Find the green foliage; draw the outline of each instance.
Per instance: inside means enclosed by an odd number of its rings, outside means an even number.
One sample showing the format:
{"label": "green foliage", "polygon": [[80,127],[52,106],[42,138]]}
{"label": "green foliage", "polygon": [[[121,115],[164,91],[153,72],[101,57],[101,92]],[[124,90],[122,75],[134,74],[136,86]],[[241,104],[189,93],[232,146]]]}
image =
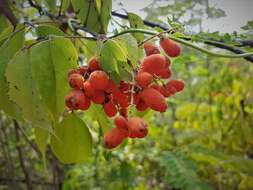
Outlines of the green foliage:
{"label": "green foliage", "polygon": [[[129,12],[128,14],[128,18],[130,25],[131,28],[140,28],[138,29],[144,28],[144,24],[142,18],[137,15],[133,13]],[[144,40],[144,34],[142,33],[134,33],[133,35],[139,43],[140,42]]]}
{"label": "green foliage", "polygon": [[77,16],[81,21],[85,27],[90,30],[96,32],[100,33],[104,33],[107,31],[107,27],[110,19],[112,5],[112,1],[110,0],[102,0],[104,1],[98,0],[91,0],[93,1],[87,0],[72,0],[72,4],[74,9],[77,14]]}
{"label": "green foliage", "polygon": [[101,66],[103,69],[103,70],[107,71],[114,81],[119,82],[125,71],[120,69],[122,67],[127,67],[127,56],[126,52],[124,48],[120,46],[119,42],[115,40],[107,40],[103,45],[101,49]]}
{"label": "green foliage", "polygon": [[75,163],[81,163],[88,160],[92,154],[92,142],[91,135],[88,128],[85,124],[79,117],[72,113],[62,119],[64,120],[54,126],[55,130],[55,134],[51,134],[51,146],[53,151],[57,157],[60,161],[66,164]]}
{"label": "green foliage", "polygon": [[1,98],[0,105],[0,109],[3,110],[9,115],[15,118],[20,118],[19,108],[9,99],[8,90],[8,83],[5,76],[5,71],[9,61],[10,61],[17,51],[23,47],[24,43],[24,30],[19,31],[24,26],[18,26],[16,30],[16,34],[14,34],[7,39],[0,48],[0,87],[1,85],[0,92],[0,100]]}
{"label": "green foliage", "polygon": [[[108,152],[103,146],[103,134],[114,127],[113,120],[106,116],[101,105],[93,105],[86,112],[67,112],[64,105],[64,97],[70,90],[67,79],[68,71],[80,65],[86,65],[89,58],[95,55],[100,56],[103,69],[117,82],[121,80],[132,80],[131,71],[137,68],[144,51],[138,45],[146,36],[140,33],[120,35],[112,39],[105,37],[114,35],[106,30],[110,21],[112,0],[66,0],[60,1],[32,0],[44,9],[57,17],[53,19],[44,15],[40,16],[36,8],[29,7],[28,1],[19,0],[10,6],[21,23],[23,20],[30,21],[24,26],[17,26],[15,32],[7,19],[0,15],[0,108],[4,113],[0,112],[0,160],[2,164],[0,168],[0,179],[10,178],[7,189],[22,189],[23,185],[17,185],[15,180],[23,179],[22,164],[17,162],[20,155],[16,149],[23,149],[25,164],[34,183],[39,175],[35,189],[43,189],[43,179],[51,190],[62,185],[64,189],[88,189],[101,190],[114,189],[149,190],[178,189],[186,190],[231,189],[246,190],[253,189],[253,165],[252,161],[253,149],[253,131],[252,127],[253,109],[252,102],[253,66],[242,60],[220,59],[193,52],[190,48],[183,48],[183,53],[180,57],[172,59],[171,67],[175,78],[180,78],[186,81],[185,91],[168,99],[168,110],[162,114],[148,110],[142,113],[130,108],[129,116],[137,115],[146,119],[149,125],[149,135],[144,139],[129,139],[118,148]],[[178,31],[172,36],[183,38],[194,27],[201,25],[205,17],[218,19],[226,14],[218,8],[207,6],[206,1],[194,0],[162,1],[155,0],[148,7],[143,9],[150,21],[157,21]],[[224,34],[217,32],[200,32],[192,36],[192,42],[200,42],[204,40],[213,40],[222,41],[232,46],[238,45],[240,40],[251,39],[252,20],[244,28],[245,34],[234,33]],[[65,22],[69,16],[64,15],[71,1],[77,20],[71,19],[85,28],[74,33],[66,23],[58,25],[58,19]],[[144,29],[143,22],[139,16],[133,13],[128,13],[130,28]],[[12,118],[19,118],[21,140],[17,141]],[[37,144],[39,150],[48,163],[43,167],[40,157],[36,157],[33,144]],[[85,39],[87,37],[88,30],[97,37],[97,41]],[[72,164],[66,166],[59,164],[50,151],[49,146],[61,163]],[[48,173],[44,174],[44,168],[48,168]],[[190,28],[186,34],[180,33]],[[112,28],[114,32],[122,29]],[[188,20],[186,15],[193,15]],[[11,186],[12,181],[18,186]],[[86,163],[76,165],[71,163]],[[158,27],[155,31],[162,31]],[[5,114],[12,116],[10,119]],[[60,10],[62,14],[58,17]]]}
{"label": "green foliage", "polygon": [[37,88],[35,82],[32,77],[32,71],[30,57],[30,50],[25,49],[18,52],[14,58],[10,61],[6,70],[6,76],[9,83],[9,98],[13,101],[21,108],[24,118],[33,123],[37,126],[48,126],[48,117],[47,113],[41,103],[41,99]]}
{"label": "green foliage", "polygon": [[50,35],[64,36],[66,34],[58,28],[54,26],[50,25],[47,25],[43,24],[45,25],[40,25],[37,27],[36,28],[36,33],[38,37],[48,37]]}
{"label": "green foliage", "polygon": [[44,2],[46,6],[50,11],[55,12],[56,10],[56,0],[44,0]]}
{"label": "green foliage", "polygon": [[167,152],[163,153],[163,156],[161,156],[160,161],[161,166],[165,167],[165,172],[166,182],[171,186],[178,189],[193,190],[202,190],[212,189],[210,185],[201,179],[200,178],[197,173],[197,169],[196,164],[189,159],[184,153],[180,151],[175,151],[177,152]]}
{"label": "green foliage", "polygon": [[[31,50],[30,57],[32,64],[32,68],[33,78],[35,81],[42,98],[42,100],[55,119],[57,122],[59,117],[65,109],[64,99],[65,95],[69,92],[70,88],[69,89],[67,78],[67,74],[69,71],[77,66],[77,54],[75,48],[72,44],[68,39],[60,38],[55,38],[48,41],[42,42],[34,46]],[[49,90],[52,93],[48,93]]]}

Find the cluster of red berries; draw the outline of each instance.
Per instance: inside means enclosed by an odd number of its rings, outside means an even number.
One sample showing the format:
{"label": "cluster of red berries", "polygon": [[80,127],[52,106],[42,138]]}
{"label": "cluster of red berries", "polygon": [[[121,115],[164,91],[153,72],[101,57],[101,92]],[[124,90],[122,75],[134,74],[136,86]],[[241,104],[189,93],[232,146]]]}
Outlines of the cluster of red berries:
{"label": "cluster of red berries", "polygon": [[[119,145],[126,137],[135,138],[142,138],[146,136],[148,132],[147,125],[143,119],[136,117],[128,118],[128,107],[131,105],[135,105],[138,111],[144,111],[149,108],[161,112],[165,112],[167,108],[166,98],[173,95],[178,92],[182,91],[184,87],[184,82],[180,80],[175,80],[163,81],[169,79],[172,74],[170,68],[170,59],[167,57],[161,54],[159,49],[154,43],[145,43],[144,48],[146,56],[141,62],[140,66],[137,71],[133,71],[135,74],[135,81],[133,82],[120,81],[118,86],[100,67],[99,57],[92,57],[89,61],[87,66],[83,66],[77,69],[70,71],[68,75],[69,84],[73,89],[65,98],[65,105],[71,110],[86,110],[90,107],[91,102],[103,105],[104,111],[108,117],[114,117],[119,112],[120,116],[116,117],[115,121],[116,128],[114,128],[104,136],[105,147],[109,148],[113,148]],[[175,57],[179,55],[181,50],[180,46],[175,42],[167,38],[161,38],[160,45],[166,54],[171,57]]]}

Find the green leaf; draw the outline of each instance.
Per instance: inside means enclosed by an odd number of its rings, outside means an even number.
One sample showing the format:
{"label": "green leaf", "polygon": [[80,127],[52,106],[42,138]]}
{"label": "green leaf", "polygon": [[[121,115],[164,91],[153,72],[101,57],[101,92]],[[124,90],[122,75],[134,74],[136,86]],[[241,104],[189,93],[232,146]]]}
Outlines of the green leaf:
{"label": "green leaf", "polygon": [[107,131],[109,131],[111,128],[112,124],[106,115],[104,111],[102,106],[94,104],[92,104],[87,112],[95,121],[96,119],[102,129],[104,133]]}
{"label": "green leaf", "polygon": [[62,6],[61,11],[64,13],[67,9],[69,7],[70,3],[71,0],[61,0],[62,5],[60,6]]}
{"label": "green leaf", "polygon": [[3,30],[2,31],[0,34],[0,46],[2,46],[2,44],[6,41],[9,36],[10,38],[13,31],[13,26],[12,25],[8,27],[7,27]]}
{"label": "green leaf", "polygon": [[87,161],[87,159],[91,157],[92,153],[92,139],[89,130],[84,122],[78,117],[73,113],[63,119],[63,121],[55,125],[55,135],[51,135],[51,147],[53,151],[57,157],[60,161],[66,164],[76,163],[80,163],[86,161]]}
{"label": "green leaf", "polygon": [[67,77],[67,73],[72,69],[77,67],[77,62],[78,56],[74,46],[69,39],[61,38],[58,37],[51,40],[42,42],[32,47],[31,52],[32,71],[32,75],[37,86],[43,101],[46,106],[50,111],[55,120],[58,121],[59,117],[65,109],[64,99],[65,95],[69,92],[70,88],[68,84]]}
{"label": "green leaf", "polygon": [[192,190],[198,189],[199,190],[208,190],[213,188],[207,183],[197,176],[197,168],[194,162],[184,153],[180,151],[176,151],[174,152],[164,152],[162,156],[160,157],[159,161],[160,163],[165,169],[166,182],[171,186],[175,188],[181,189]]}
{"label": "green leaf", "polygon": [[239,171],[248,175],[253,176],[253,160],[246,159],[242,157],[236,156],[234,156],[230,154],[229,155],[219,151],[206,148],[207,147],[194,145],[193,146],[189,146],[190,156],[195,160],[199,162],[208,163],[216,166],[218,165],[224,168],[233,169],[235,169]]}
{"label": "green leaf", "polygon": [[112,4],[112,0],[102,0],[101,3],[101,7],[100,20],[102,28],[102,31],[100,32],[105,33],[107,32],[107,28],[111,17]]}
{"label": "green leaf", "polygon": [[31,63],[30,56],[31,53],[29,49],[23,49],[17,53],[15,57],[10,61],[6,70],[6,76],[9,83],[9,96],[11,100],[12,100],[21,108],[23,117],[34,125],[40,127],[44,127],[49,128],[50,124],[48,120],[48,112],[44,108],[42,104],[41,98],[36,87],[35,81],[32,77]]}
{"label": "green leaf", "polygon": [[5,16],[1,14],[0,17],[0,34],[7,28],[11,27],[12,28],[13,28],[12,25],[11,26],[8,20]]}
{"label": "green leaf", "polygon": [[137,67],[139,58],[141,58],[143,50],[141,48],[141,51],[139,50],[138,45],[136,40],[133,36],[129,34],[125,34],[118,37],[115,39],[121,44],[119,45],[123,48],[127,55],[127,60],[128,58],[131,62],[132,67],[135,68]]}
{"label": "green leaf", "polygon": [[94,32],[100,32],[101,30],[101,25],[99,19],[99,15],[97,11],[95,1],[93,0],[72,0],[72,4],[75,12],[76,12],[77,16],[77,18],[81,20],[82,24],[88,29]]}
{"label": "green leaf", "polygon": [[39,25],[36,29],[36,33],[38,37],[47,37],[48,35],[52,35],[63,36],[66,34],[58,28],[54,26],[50,25]]}
{"label": "green leaf", "polygon": [[56,11],[56,0],[44,0],[45,2],[46,7],[51,11],[54,12]]}
{"label": "green leaf", "polygon": [[[23,47],[24,43],[24,30],[18,32],[14,35],[5,41],[3,45],[0,48],[0,97],[1,101],[0,102],[0,107],[3,111],[9,115],[18,119],[20,114],[20,111],[16,104],[9,99],[8,90],[9,89],[7,81],[5,75],[6,68],[8,64],[8,63],[13,57],[17,51]],[[21,29],[18,25],[17,30]]]}
{"label": "green leaf", "polygon": [[[140,28],[145,28],[142,18],[137,15],[133,13],[128,12],[130,13],[128,13],[128,18],[130,25],[131,28],[137,28],[142,29]],[[139,43],[140,42],[144,40],[144,34],[142,33],[134,33],[133,35]]]}
{"label": "green leaf", "polygon": [[102,33],[106,33],[111,14],[112,2],[111,0],[102,0],[104,1],[98,0],[91,0],[93,1],[87,0],[72,0],[72,4],[75,11],[77,15],[78,19],[80,19],[83,24],[87,29],[92,31],[93,32]]}
{"label": "green leaf", "polygon": [[49,137],[49,133],[48,129],[43,128],[39,127],[35,127],[34,131],[35,137],[35,141],[40,151],[43,155],[44,156],[47,144],[48,144]]}
{"label": "green leaf", "polygon": [[118,76],[120,76],[119,64],[127,64],[127,53],[125,49],[121,47],[119,43],[115,40],[109,40],[102,46],[101,53],[101,67],[107,72],[114,78],[118,78]]}

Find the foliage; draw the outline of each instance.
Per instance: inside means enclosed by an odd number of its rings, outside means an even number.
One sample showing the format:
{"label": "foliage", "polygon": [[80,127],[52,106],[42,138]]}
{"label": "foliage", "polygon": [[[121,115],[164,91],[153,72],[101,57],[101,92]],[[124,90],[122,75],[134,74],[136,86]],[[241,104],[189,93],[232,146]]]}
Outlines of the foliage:
{"label": "foliage", "polygon": [[[161,115],[149,110],[141,114],[134,109],[130,109],[130,114],[138,114],[149,122],[149,137],[140,141],[129,140],[113,151],[103,149],[102,134],[110,129],[114,123],[108,119],[99,105],[94,105],[87,111],[70,113],[65,109],[64,97],[69,90],[67,78],[68,71],[86,63],[91,56],[100,55],[102,67],[117,83],[122,79],[131,81],[132,71],[138,68],[138,60],[143,57],[144,52],[138,45],[153,34],[163,31],[159,28],[147,28],[139,16],[133,13],[128,13],[129,29],[147,31],[128,34],[120,34],[122,28],[115,28],[111,33],[111,18],[112,0],[65,0],[61,1],[33,0],[34,6],[25,1],[17,0],[10,7],[15,16],[22,22],[14,28],[4,15],[0,15],[0,143],[0,189],[26,189],[22,184],[31,182],[34,189],[131,189],[135,190],[156,189],[233,189],[248,190],[253,189],[253,140],[253,102],[253,65],[242,59],[228,59],[197,53],[189,46],[183,48],[183,55],[172,60],[172,68],[175,78],[183,78],[186,82],[186,91],[176,97],[170,97],[168,101],[169,109]],[[181,0],[174,3],[156,0],[143,10],[147,13],[147,19],[173,28],[177,32],[168,34],[177,39],[192,37],[188,43],[203,42],[203,40],[217,41],[236,48],[242,40],[249,40],[252,36],[252,20],[243,27],[244,33],[222,34],[218,31],[213,33],[203,32],[200,27],[204,15],[212,19],[218,19],[226,15],[224,11],[215,7],[209,7],[208,1],[190,0]],[[184,18],[190,12],[193,16],[186,20]],[[252,51],[251,46],[240,49]],[[3,179],[7,179],[6,184],[1,183]],[[192,27],[200,28],[193,32]],[[197,33],[190,37],[189,33]],[[35,183],[37,179],[41,183]]]}

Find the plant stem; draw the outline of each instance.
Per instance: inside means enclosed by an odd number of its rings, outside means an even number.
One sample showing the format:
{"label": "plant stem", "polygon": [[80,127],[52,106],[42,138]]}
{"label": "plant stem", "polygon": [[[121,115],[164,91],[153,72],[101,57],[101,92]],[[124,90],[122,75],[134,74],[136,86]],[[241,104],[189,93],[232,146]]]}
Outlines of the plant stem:
{"label": "plant stem", "polygon": [[[251,52],[240,54],[232,55],[234,54],[227,54],[217,53],[198,46],[194,44],[193,43],[182,39],[174,36],[170,34],[168,34],[168,37],[173,40],[186,46],[190,47],[199,51],[207,54],[211,56],[221,57],[226,58],[240,58],[247,57],[253,55],[253,52]],[[131,33],[143,33],[149,35],[156,35],[156,37],[159,33],[155,31],[146,30],[142,29],[128,29],[116,34],[109,37],[109,39],[111,39],[124,34]]]}

